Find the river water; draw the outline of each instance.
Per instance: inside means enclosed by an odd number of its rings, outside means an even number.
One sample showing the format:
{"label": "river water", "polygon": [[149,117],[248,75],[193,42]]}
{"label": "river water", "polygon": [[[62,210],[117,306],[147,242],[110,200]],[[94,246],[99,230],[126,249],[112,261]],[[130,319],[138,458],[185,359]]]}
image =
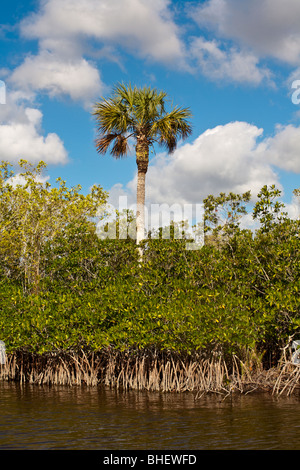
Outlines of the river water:
{"label": "river water", "polygon": [[195,400],[194,395],[189,393],[177,394],[167,394],[143,392],[128,392],[124,393],[98,387],[93,388],[81,387],[44,387],[1,382],[0,387],[0,450],[7,450],[61,450],[82,450],[121,449],[162,450],[169,449],[192,450],[300,450],[300,398],[277,398],[267,395],[239,395],[234,398],[217,396],[206,396]]}

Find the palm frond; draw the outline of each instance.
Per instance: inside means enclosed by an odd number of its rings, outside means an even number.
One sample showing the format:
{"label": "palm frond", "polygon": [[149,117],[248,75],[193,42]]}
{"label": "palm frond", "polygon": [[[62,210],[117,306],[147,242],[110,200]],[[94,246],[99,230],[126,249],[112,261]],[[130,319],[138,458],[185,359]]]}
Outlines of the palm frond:
{"label": "palm frond", "polygon": [[157,142],[162,145],[170,152],[174,151],[177,145],[178,140],[187,138],[191,133],[192,129],[188,120],[191,116],[189,109],[176,107],[172,108],[170,112],[166,112],[166,93],[149,87],[139,88],[135,86],[119,83],[114,88],[111,97],[107,99],[103,99],[95,105],[93,114],[95,116],[98,128],[98,137],[96,141],[96,148],[99,153],[105,153],[110,147],[112,155],[118,158],[125,155],[128,151],[128,134],[133,135],[136,139],[141,137],[147,141],[150,146],[153,142]]}
{"label": "palm frond", "polygon": [[132,88],[131,84],[126,85],[122,83],[119,83],[114,87],[113,92],[113,96],[116,101],[117,102],[122,103],[125,107],[129,109],[133,109],[134,105],[136,89],[136,87]]}
{"label": "palm frond", "polygon": [[126,137],[122,135],[118,135],[114,142],[114,144],[111,150],[112,155],[116,158],[127,156],[129,148],[128,141],[128,137]]}
{"label": "palm frond", "polygon": [[143,127],[147,124],[154,122],[161,116],[165,113],[165,102],[166,92],[159,92],[155,89],[145,87],[142,89],[137,89],[136,92],[135,107],[134,109],[136,118],[142,127]]}
{"label": "palm frond", "polygon": [[119,158],[127,155],[129,147],[128,144],[128,137],[126,137],[121,134],[106,134],[101,136],[95,140],[95,144],[97,152],[101,154],[105,154],[112,143],[111,153],[115,158]]}
{"label": "palm frond", "polygon": [[152,127],[152,135],[158,138],[158,142],[166,148],[169,152],[173,152],[177,145],[178,140],[182,139],[186,139],[192,132],[192,128],[188,120],[191,114],[188,108],[182,108],[174,107],[170,112],[166,114],[155,122]]}
{"label": "palm frond", "polygon": [[132,127],[132,123],[130,115],[125,105],[115,100],[112,99],[108,100],[104,100],[96,104],[94,109],[94,113],[98,127],[98,131],[100,134],[111,133],[120,133],[125,132]]}

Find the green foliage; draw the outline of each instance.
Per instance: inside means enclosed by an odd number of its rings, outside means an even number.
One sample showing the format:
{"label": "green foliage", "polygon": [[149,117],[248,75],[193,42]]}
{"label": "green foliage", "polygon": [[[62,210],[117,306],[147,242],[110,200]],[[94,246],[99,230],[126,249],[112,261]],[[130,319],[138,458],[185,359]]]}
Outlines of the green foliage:
{"label": "green foliage", "polygon": [[58,238],[70,237],[72,228],[76,230],[77,236],[83,234],[93,226],[91,219],[96,216],[99,206],[105,203],[107,195],[100,186],[94,186],[89,194],[85,196],[80,193],[81,186],[69,189],[61,178],[57,179],[58,187],[51,187],[50,182],[43,183],[43,171],[46,167],[45,163],[41,162],[35,167],[24,160],[20,160],[19,164],[22,171],[14,182],[14,173],[9,168],[8,163],[3,162],[0,168],[0,271],[4,275],[15,278],[17,273],[25,290],[29,289],[37,293],[39,289],[40,281],[43,276],[42,268],[51,256],[49,250],[47,260],[43,255],[46,244],[55,246]]}
{"label": "green foliage", "polygon": [[250,202],[251,192],[249,191],[241,195],[230,192],[228,195],[222,193],[217,197],[210,195],[204,200],[205,216],[205,231],[213,230],[215,232],[219,232],[222,230],[226,233],[233,233],[239,226],[239,221],[242,215],[246,214],[246,206],[241,204]]}
{"label": "green foliage", "polygon": [[[112,240],[99,238],[96,233],[95,211],[97,204],[105,202],[105,195],[99,187],[96,193],[83,197],[78,189],[68,190],[61,181],[58,188],[46,187],[33,179],[33,169],[27,169],[27,182],[31,187],[4,185],[10,175],[8,165],[2,167],[0,214],[1,246],[0,269],[0,336],[10,352],[21,348],[40,353],[56,350],[99,349],[106,347],[121,349],[155,348],[187,352],[200,351],[204,354],[241,354],[251,348],[275,357],[290,336],[300,333],[300,262],[299,221],[280,215],[283,207],[275,206],[273,196],[279,196],[275,188],[263,188],[254,209],[254,215],[261,225],[255,233],[240,228],[240,216],[245,214],[250,195],[221,194],[217,197],[209,196],[205,202],[206,237],[204,246],[198,250],[186,250],[186,239],[151,237],[143,242],[143,263],[139,263],[139,254],[134,240],[129,238]],[[33,276],[30,283],[28,273],[34,273],[37,245],[39,249],[39,278]],[[216,208],[223,213],[219,221],[214,217]],[[170,233],[174,235],[175,228],[171,225]]]}
{"label": "green foliage", "polygon": [[261,231],[265,232],[269,231],[276,222],[282,220],[287,216],[287,212],[281,212],[281,209],[283,209],[284,205],[283,203],[277,200],[281,196],[281,191],[279,190],[273,185],[268,189],[266,184],[261,190],[258,195],[258,200],[254,207],[253,214],[253,219],[258,219],[261,225]]}

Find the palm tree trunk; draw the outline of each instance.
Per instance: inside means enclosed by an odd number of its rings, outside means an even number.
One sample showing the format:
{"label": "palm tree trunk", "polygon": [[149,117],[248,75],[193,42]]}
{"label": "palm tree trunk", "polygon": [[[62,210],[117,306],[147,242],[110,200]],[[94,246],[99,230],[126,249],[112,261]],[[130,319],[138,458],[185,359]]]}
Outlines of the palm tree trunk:
{"label": "palm tree trunk", "polygon": [[138,169],[137,182],[137,209],[136,216],[137,236],[136,240],[138,246],[145,236],[145,183],[146,175],[148,167],[149,155],[149,145],[146,138],[142,136],[137,138],[136,153],[136,161]]}
{"label": "palm tree trunk", "polygon": [[136,241],[138,245],[144,239],[145,233],[144,235],[145,229],[145,205],[144,207],[145,201],[145,182],[146,172],[138,170],[137,183],[137,209],[136,216],[137,236]]}

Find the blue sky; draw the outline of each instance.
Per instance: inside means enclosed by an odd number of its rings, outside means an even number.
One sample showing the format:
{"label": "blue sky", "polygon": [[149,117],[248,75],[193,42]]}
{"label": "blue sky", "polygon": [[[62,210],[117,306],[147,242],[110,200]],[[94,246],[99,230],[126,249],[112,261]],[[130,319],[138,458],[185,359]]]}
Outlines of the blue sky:
{"label": "blue sky", "polygon": [[300,161],[300,105],[295,98],[297,90],[291,87],[300,77],[300,0],[209,0],[203,1],[149,0],[32,0],[25,2],[13,0],[1,3],[0,48],[0,79],[6,83],[6,104],[0,104],[0,158],[15,163],[22,157],[35,163],[43,159],[48,165],[48,176],[51,183],[60,175],[70,187],[81,183],[84,193],[96,182],[109,192],[114,203],[120,195],[127,195],[130,201],[134,202],[136,166],[134,155],[116,161],[109,155],[99,156],[94,148],[95,124],[91,114],[92,106],[101,96],[107,97],[116,82],[130,82],[139,86],[148,85],[167,92],[173,103],[191,109],[193,132],[187,141],[181,142],[173,155],[168,157],[160,148],[152,155],[147,176],[147,201],[154,203],[200,203],[209,194],[232,191],[239,193],[250,190],[254,197],[264,184],[276,184],[283,192],[283,198],[292,216],[297,213],[297,201],[293,200],[292,190],[299,187]]}

